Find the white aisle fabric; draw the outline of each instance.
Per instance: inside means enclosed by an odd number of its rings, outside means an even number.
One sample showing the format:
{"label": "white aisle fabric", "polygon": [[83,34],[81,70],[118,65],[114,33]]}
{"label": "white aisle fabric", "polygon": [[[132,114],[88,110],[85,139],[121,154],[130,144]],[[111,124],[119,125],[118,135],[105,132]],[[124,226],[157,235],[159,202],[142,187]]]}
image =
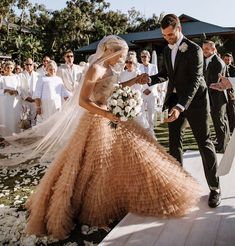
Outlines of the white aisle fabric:
{"label": "white aisle fabric", "polygon": [[[235,131],[233,131],[233,133],[228,145],[220,163],[217,172],[216,176],[222,176],[228,174],[232,166],[233,160],[234,162],[235,150]],[[235,88],[235,78],[233,77],[234,78],[229,77],[229,80],[232,84],[234,90]]]}
{"label": "white aisle fabric", "polygon": [[20,131],[19,125],[22,107],[22,101],[20,97],[21,96],[15,96],[5,93],[4,95],[4,89],[8,89],[17,90],[19,95],[20,93],[18,76],[14,75],[11,76],[2,76],[0,79],[0,100],[1,104],[0,115],[0,135],[4,136],[8,136],[13,134],[11,133],[19,133]]}
{"label": "white aisle fabric", "polygon": [[228,174],[232,166],[233,160],[234,162],[235,150],[235,131],[233,131],[233,133],[229,143],[223,156],[218,168],[216,175],[218,176],[222,176]]}

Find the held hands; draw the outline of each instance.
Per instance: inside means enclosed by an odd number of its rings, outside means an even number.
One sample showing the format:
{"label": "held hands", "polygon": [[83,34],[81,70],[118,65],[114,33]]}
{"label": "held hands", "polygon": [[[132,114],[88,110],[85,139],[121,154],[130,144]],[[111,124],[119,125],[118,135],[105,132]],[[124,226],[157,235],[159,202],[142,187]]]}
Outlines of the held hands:
{"label": "held hands", "polygon": [[152,92],[148,89],[146,89],[142,92],[146,95],[148,95]]}
{"label": "held hands", "polygon": [[173,107],[170,111],[168,115],[168,118],[167,118],[163,121],[169,123],[174,121],[178,119],[179,116],[182,111],[178,106],[174,106],[176,107]]}
{"label": "held hands", "polygon": [[215,89],[216,90],[221,91],[232,88],[232,85],[228,78],[224,77],[220,74],[219,75],[219,81],[221,82],[217,83],[212,83],[210,86],[211,89]]}
{"label": "held hands", "polygon": [[148,74],[144,73],[142,74],[137,76],[136,79],[136,83],[143,84],[145,84],[149,82],[149,78]]}

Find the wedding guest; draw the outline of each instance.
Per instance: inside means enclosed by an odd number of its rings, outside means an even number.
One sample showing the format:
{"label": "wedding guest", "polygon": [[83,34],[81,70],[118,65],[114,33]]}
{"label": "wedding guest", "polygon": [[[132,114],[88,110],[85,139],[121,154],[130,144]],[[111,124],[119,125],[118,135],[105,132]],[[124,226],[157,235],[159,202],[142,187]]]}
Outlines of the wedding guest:
{"label": "wedding guest", "polygon": [[[227,115],[226,110],[228,100],[227,99],[227,95],[226,91],[221,91],[223,92],[213,90],[209,87],[209,95],[211,110],[211,116],[213,123],[216,135],[217,142],[215,146],[217,152],[224,153],[225,150],[230,138],[230,133]],[[225,75],[225,65],[221,58],[216,54],[216,50],[215,43],[207,39],[203,44],[202,48],[205,59],[204,70],[204,75],[206,82],[207,86],[210,87],[210,84],[218,82],[219,78],[219,74]]]}
{"label": "wedding guest", "polygon": [[[235,125],[235,93],[233,88],[227,90],[228,99],[227,108],[227,113],[229,125],[230,131],[230,133],[232,133],[234,129]],[[231,53],[226,53],[223,57],[223,61],[225,62],[226,66],[225,78],[226,77],[235,77],[235,67],[233,64],[233,57]]]}
{"label": "wedding guest", "polygon": [[39,76],[43,76],[47,74],[46,67],[49,61],[50,61],[50,57],[48,55],[44,55],[43,57],[41,66],[37,69],[37,74],[38,72]]}
{"label": "wedding guest", "polygon": [[5,73],[5,63],[4,61],[1,65],[1,75],[4,75]]}
{"label": "wedding guest", "polygon": [[20,65],[18,64],[15,65],[14,73],[16,74],[20,74],[22,71],[22,69]]}
{"label": "wedding guest", "polygon": [[31,123],[31,126],[34,126],[36,123],[36,106],[34,98],[33,100],[33,95],[35,91],[37,80],[38,82],[39,75],[38,73],[34,71],[34,63],[32,59],[33,58],[27,58],[24,63],[25,70],[20,74],[19,79],[20,77],[21,86],[22,90],[21,91],[21,96],[23,100],[23,104],[29,109],[30,115],[29,115]]}
{"label": "wedding guest", "polygon": [[5,62],[4,71],[4,75],[0,77],[0,96],[1,100],[0,113],[0,135],[3,136],[11,135],[12,133],[16,133],[20,132],[19,124],[20,120],[21,108],[22,107],[21,98],[19,97],[20,91],[20,82],[18,76],[13,73],[14,67],[14,63],[10,61],[6,61],[8,62]]}
{"label": "wedding guest", "polygon": [[[156,86],[149,87],[149,86],[143,91],[144,105],[147,111],[147,117],[149,126],[152,132],[153,132],[154,128],[154,118],[155,112],[157,108],[158,87],[158,86],[159,85],[154,85]],[[139,65],[139,69],[141,73],[145,73],[149,75],[149,76],[154,75],[158,72],[157,67],[155,64],[151,64],[150,61],[151,56],[150,55],[149,51],[145,50],[144,49],[141,53],[141,58],[142,64]]]}
{"label": "wedding guest", "polygon": [[166,14],[161,22],[161,30],[164,38],[169,44],[165,48],[163,54],[164,60],[162,69],[157,75],[151,76],[151,84],[161,83],[169,80],[167,90],[164,107],[169,109],[169,116],[166,120],[169,130],[169,148],[170,154],[174,157],[181,163],[183,163],[183,136],[187,121],[191,127],[194,136],[197,142],[202,159],[205,174],[210,191],[208,202],[209,207],[217,207],[221,201],[221,194],[219,180],[216,176],[217,162],[214,146],[210,138],[210,129],[209,125],[210,111],[210,107],[208,97],[208,90],[203,75],[203,53],[201,48],[195,43],[189,40],[183,35],[180,20],[175,14]]}
{"label": "wedding guest", "polygon": [[[129,52],[126,59],[125,64],[125,70],[121,72],[119,77],[120,83],[122,83],[134,78],[139,74],[140,74],[140,72],[137,67],[138,63],[136,55],[132,52]],[[142,106],[141,114],[134,119],[145,128],[149,130],[152,133],[147,120],[145,109],[143,103]],[[139,91],[142,95],[143,89],[146,86],[144,85],[139,84],[135,84],[131,86],[133,89]]]}
{"label": "wedding guest", "polygon": [[66,52],[65,50],[64,56],[65,64],[60,65],[58,69],[57,74],[62,80],[66,89],[72,94],[73,94],[74,90],[79,84],[81,77],[82,74],[82,70],[79,65],[74,64],[74,52],[73,54],[72,50],[67,50]]}
{"label": "wedding guest", "polygon": [[46,76],[39,77],[38,81],[37,82],[35,91],[33,95],[33,97],[35,100],[36,105],[37,123],[39,123],[45,120],[62,107],[62,105],[63,101],[67,99],[70,95],[68,91],[64,87],[62,79],[60,77],[56,76],[57,68],[57,67],[56,63],[52,60],[50,60],[47,65],[46,68],[47,73]]}

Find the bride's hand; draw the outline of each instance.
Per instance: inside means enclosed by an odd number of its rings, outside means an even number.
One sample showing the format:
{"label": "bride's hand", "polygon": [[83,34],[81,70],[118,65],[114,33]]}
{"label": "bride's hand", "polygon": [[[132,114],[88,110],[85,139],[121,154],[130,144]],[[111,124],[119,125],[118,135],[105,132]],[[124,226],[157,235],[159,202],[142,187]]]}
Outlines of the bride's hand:
{"label": "bride's hand", "polygon": [[117,116],[116,116],[112,113],[108,111],[106,111],[104,116],[111,121],[116,124],[120,122],[120,118]]}

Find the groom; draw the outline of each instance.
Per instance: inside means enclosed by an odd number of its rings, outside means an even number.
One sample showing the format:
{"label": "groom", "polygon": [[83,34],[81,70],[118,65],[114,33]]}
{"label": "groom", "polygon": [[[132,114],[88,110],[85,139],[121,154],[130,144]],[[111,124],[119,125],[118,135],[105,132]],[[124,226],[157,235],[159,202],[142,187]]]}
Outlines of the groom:
{"label": "groom", "polygon": [[216,176],[217,162],[214,146],[210,138],[209,119],[210,109],[209,105],[208,90],[203,75],[203,53],[200,47],[196,44],[183,36],[179,18],[173,14],[168,14],[161,20],[161,29],[164,39],[170,44],[163,50],[164,62],[162,70],[156,75],[150,76],[152,85],[169,80],[164,107],[169,109],[169,116],[167,120],[169,131],[169,146],[170,154],[176,158],[181,164],[183,160],[182,139],[187,119],[197,142],[202,159],[205,174],[210,190],[208,205],[213,208],[218,206],[221,201],[221,196],[219,180]]}

